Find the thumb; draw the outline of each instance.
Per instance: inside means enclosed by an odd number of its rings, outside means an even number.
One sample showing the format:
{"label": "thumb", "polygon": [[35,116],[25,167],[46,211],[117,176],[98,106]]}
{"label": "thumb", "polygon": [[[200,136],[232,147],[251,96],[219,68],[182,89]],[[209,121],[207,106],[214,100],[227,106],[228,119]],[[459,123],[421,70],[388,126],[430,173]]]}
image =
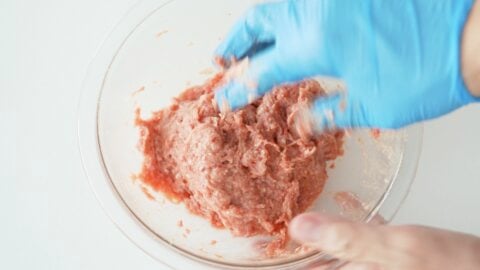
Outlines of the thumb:
{"label": "thumb", "polygon": [[356,262],[375,263],[381,263],[395,258],[395,256],[387,246],[390,237],[385,226],[352,222],[342,218],[315,213],[307,213],[298,216],[291,221],[289,228],[289,232],[292,238],[301,243],[311,246],[339,259]]}

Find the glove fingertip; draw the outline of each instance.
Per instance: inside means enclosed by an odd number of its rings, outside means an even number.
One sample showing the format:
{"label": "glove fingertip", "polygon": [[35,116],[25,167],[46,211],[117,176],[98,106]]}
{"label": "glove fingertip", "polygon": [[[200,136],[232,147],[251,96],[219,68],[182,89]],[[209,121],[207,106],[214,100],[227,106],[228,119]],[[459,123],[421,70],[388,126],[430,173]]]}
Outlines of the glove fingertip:
{"label": "glove fingertip", "polygon": [[241,19],[233,26],[231,30],[224,39],[217,47],[214,51],[214,58],[221,58],[226,62],[228,67],[230,60],[232,59],[240,60],[250,48],[254,45],[256,41],[255,36],[251,34],[246,25],[244,19]]}
{"label": "glove fingertip", "polygon": [[231,111],[235,110],[244,106],[249,103],[248,92],[243,85],[239,83],[231,82],[219,89],[215,94],[215,100],[221,112]]}
{"label": "glove fingertip", "polygon": [[321,130],[339,128],[349,128],[355,126],[350,110],[345,103],[344,97],[338,94],[333,96],[327,97],[321,97],[314,101],[312,108],[312,112],[315,118],[319,129]]}

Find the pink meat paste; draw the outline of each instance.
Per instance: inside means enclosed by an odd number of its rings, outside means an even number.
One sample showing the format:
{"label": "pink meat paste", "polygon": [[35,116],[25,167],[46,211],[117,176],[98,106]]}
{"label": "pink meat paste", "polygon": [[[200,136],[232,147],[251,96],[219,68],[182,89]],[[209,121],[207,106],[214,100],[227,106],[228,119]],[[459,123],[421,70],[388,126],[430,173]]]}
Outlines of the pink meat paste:
{"label": "pink meat paste", "polygon": [[221,113],[215,104],[214,91],[222,82],[223,75],[219,74],[202,85],[187,89],[175,99],[170,107],[156,112],[149,120],[143,120],[137,117],[137,124],[141,129],[142,138],[141,145],[145,158],[140,178],[155,190],[165,193],[170,199],[184,203],[191,212],[208,219],[214,226],[226,228],[237,236],[269,235],[276,236],[277,241],[271,243],[270,249],[282,249],[287,241],[287,224],[294,216],[306,210],[321,193],[327,178],[326,163],[342,154],[343,131],[321,133],[314,136],[300,136],[296,122],[300,109],[308,104],[316,97],[326,94],[317,81],[309,80],[292,85],[280,86],[251,104],[237,111]]}

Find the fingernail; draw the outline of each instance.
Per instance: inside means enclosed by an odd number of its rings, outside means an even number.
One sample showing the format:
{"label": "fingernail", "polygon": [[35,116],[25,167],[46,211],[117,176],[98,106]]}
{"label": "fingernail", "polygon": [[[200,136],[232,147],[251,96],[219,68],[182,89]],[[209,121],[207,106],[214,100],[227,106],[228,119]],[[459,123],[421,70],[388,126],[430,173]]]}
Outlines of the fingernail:
{"label": "fingernail", "polygon": [[309,214],[306,214],[295,217],[291,222],[290,225],[290,235],[296,240],[303,243],[314,243],[320,241],[323,237],[323,232],[327,226],[328,223],[317,215]]}

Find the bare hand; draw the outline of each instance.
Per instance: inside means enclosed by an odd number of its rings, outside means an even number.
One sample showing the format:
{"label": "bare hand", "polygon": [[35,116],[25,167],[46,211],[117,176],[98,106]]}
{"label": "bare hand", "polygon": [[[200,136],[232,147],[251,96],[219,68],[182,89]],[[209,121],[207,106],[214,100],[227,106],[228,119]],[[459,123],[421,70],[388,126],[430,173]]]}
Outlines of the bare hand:
{"label": "bare hand", "polygon": [[307,213],[299,216],[292,220],[290,227],[290,234],[296,241],[307,244],[335,257],[350,262],[340,269],[345,270],[352,270],[356,269],[373,270],[439,270],[444,269],[453,270],[480,270],[480,238],[471,235],[421,226],[408,225],[404,226],[378,225],[353,222],[340,218],[314,213]]}

